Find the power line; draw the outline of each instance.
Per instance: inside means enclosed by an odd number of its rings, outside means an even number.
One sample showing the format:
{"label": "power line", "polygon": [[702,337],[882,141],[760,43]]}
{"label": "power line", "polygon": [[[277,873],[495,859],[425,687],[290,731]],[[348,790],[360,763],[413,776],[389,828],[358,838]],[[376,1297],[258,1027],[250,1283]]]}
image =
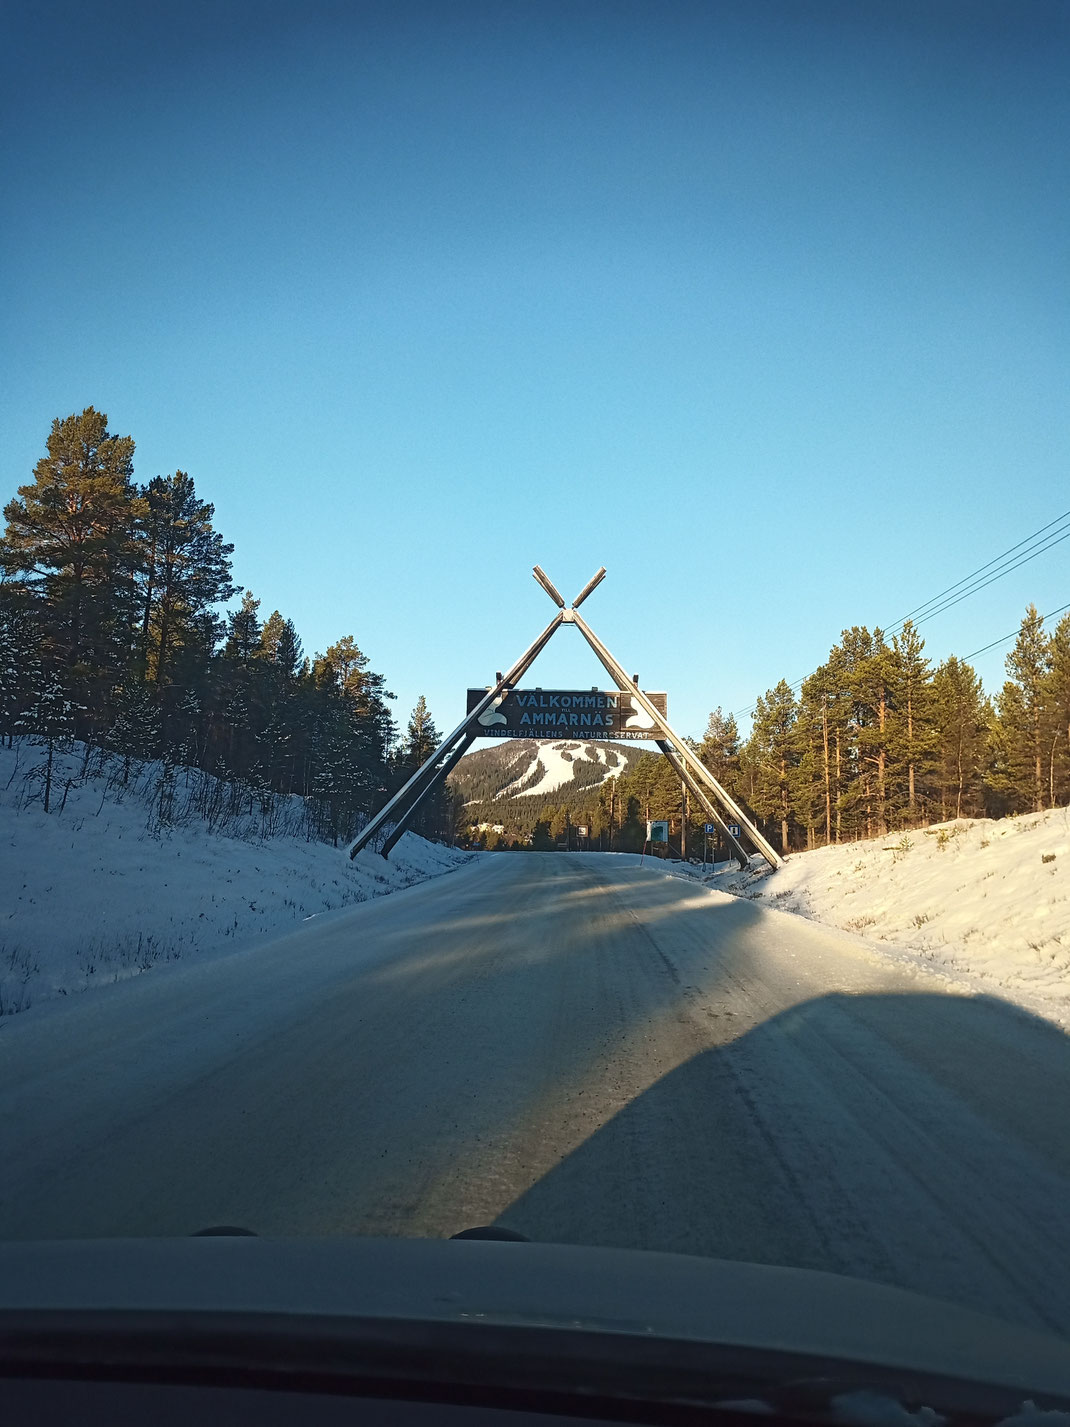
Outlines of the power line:
{"label": "power line", "polygon": [[[940,593],[918,606],[884,633],[896,635],[913,615],[921,615],[915,622],[915,628],[1029,562],[1070,537],[1070,525],[1063,525],[1070,517],[1068,510]],[[758,704],[757,700],[734,711],[733,716],[751,715]],[[794,681],[788,686],[794,693],[813,675],[808,674]],[[1001,639],[964,658],[970,658],[1005,641]],[[984,580],[978,580],[977,576],[990,572]]]}
{"label": "power line", "polygon": [[1070,516],[1070,510],[1059,516],[982,566],[947,589],[918,606],[896,622],[895,627],[900,628],[906,621],[955,591],[1016,551],[1033,541],[1054,526],[1060,524]]}
{"label": "power line", "polygon": [[[1020,630],[1016,630],[962,657],[964,662],[974,658],[1017,636]],[[1046,621],[1070,609],[1070,603],[1041,616],[1041,619]]]}
{"label": "power line", "polygon": [[[948,599],[932,608],[914,622],[917,627],[1001,578],[1028,563],[1035,558],[1070,537],[1070,527],[1046,538],[1036,549],[1032,547],[982,580],[976,582],[953,598]],[[901,632],[902,624],[884,632],[894,634]]]}

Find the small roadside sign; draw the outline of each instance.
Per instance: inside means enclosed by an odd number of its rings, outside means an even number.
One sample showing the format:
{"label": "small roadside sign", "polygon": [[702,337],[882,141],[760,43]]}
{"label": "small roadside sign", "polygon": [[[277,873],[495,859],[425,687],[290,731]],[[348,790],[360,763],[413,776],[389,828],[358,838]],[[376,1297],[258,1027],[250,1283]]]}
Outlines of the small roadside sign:
{"label": "small roadside sign", "polygon": [[715,825],[711,823],[705,823],[703,826],[703,832],[706,834],[713,834],[715,831]]}
{"label": "small roadside sign", "polygon": [[735,838],[739,838],[741,835],[741,826],[737,824],[731,823],[727,825],[729,833]]}
{"label": "small roadside sign", "polygon": [[668,844],[669,825],[667,820],[647,821],[647,841],[653,844]]}

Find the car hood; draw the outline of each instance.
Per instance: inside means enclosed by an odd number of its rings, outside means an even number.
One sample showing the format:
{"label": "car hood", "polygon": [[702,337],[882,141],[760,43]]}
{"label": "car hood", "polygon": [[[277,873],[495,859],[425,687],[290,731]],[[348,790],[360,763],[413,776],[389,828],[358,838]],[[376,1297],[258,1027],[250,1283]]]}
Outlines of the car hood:
{"label": "car hood", "polygon": [[0,1342],[9,1356],[93,1325],[109,1341],[127,1341],[165,1322],[231,1343],[231,1355],[264,1350],[266,1364],[295,1352],[302,1362],[334,1363],[365,1374],[391,1365],[420,1377],[413,1353],[430,1346],[450,1355],[457,1372],[479,1382],[508,1370],[510,1383],[545,1384],[547,1371],[574,1386],[595,1377],[626,1387],[631,1375],[652,1375],[680,1401],[765,1400],[790,1386],[822,1384],[823,1397],[873,1391],[946,1411],[978,1412],[994,1421],[1014,1413],[1028,1397],[1059,1408],[1070,1404],[1070,1345],[1057,1336],[885,1285],[807,1270],[640,1251],[545,1244],[397,1239],[289,1240],[209,1237],[184,1239],[17,1242],[0,1244]]}

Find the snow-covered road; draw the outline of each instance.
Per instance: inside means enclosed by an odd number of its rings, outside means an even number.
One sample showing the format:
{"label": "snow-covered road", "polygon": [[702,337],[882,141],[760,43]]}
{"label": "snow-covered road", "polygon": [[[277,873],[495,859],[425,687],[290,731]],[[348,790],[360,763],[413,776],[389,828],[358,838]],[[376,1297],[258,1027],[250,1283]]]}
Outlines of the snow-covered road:
{"label": "snow-covered road", "polygon": [[1057,1028],[997,999],[950,994],[946,984],[885,961],[836,932],[606,856],[504,854],[312,924],[284,939],[205,964],[175,967],[6,1021],[0,1030],[0,1235],[7,1237],[184,1234],[214,1223],[243,1223],[265,1234],[444,1234],[495,1220],[539,1239],[657,1248],[827,1269],[905,1286],[1070,1333],[1070,1040]]}

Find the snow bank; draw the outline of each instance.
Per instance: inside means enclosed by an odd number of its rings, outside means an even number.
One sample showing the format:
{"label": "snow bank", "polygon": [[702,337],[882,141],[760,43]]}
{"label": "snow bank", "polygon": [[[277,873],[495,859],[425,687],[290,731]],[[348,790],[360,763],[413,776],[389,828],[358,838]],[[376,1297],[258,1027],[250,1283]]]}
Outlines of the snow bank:
{"label": "snow bank", "polygon": [[778,910],[791,912],[861,935],[888,954],[944,973],[979,990],[998,989],[1008,997],[1063,1024],[1070,1025],[1070,809],[997,820],[960,820],[869,841],[829,847],[792,855],[781,869],[772,873],[757,858],[745,873],[732,864],[715,875],[702,877],[697,868],[668,863],[666,871],[697,877],[710,887],[755,899]]}
{"label": "snow bank", "polygon": [[[291,833],[260,839],[254,814],[232,818],[224,835],[197,818],[178,826],[160,827],[152,792],[159,779],[159,764],[135,769],[127,786],[121,786],[118,759],[102,772],[82,779],[82,749],[57,756],[52,813],[44,814],[36,782],[25,774],[42,760],[40,751],[25,743],[12,750],[0,749],[0,1015],[25,1009],[35,1002],[129,977],[160,963],[198,958],[235,950],[263,936],[285,933],[303,920],[380,895],[451,870],[473,857],[405,833],[386,862],[376,852],[363,852],[352,863],[340,849],[294,835],[301,799],[279,799],[277,823]],[[179,794],[186,773],[178,769]]]}

